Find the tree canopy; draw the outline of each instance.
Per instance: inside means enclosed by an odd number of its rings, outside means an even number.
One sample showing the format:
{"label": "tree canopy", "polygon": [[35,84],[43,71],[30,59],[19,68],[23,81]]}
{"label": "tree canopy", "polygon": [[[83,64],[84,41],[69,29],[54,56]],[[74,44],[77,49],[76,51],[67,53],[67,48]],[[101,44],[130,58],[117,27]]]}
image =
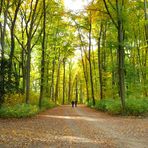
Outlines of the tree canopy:
{"label": "tree canopy", "polygon": [[61,104],[69,104],[72,100],[76,100],[80,103],[92,102],[94,106],[98,100],[109,99],[117,99],[121,101],[122,110],[125,110],[125,100],[131,98],[148,98],[148,15],[147,0],[92,0],[84,9],[77,12],[64,9],[64,0],[1,0],[0,3],[0,85],[0,104],[5,103],[8,96],[12,100],[11,95],[18,94],[22,95],[24,103],[30,104],[32,96],[32,94],[37,94],[36,100],[41,108],[42,102],[45,98]]}

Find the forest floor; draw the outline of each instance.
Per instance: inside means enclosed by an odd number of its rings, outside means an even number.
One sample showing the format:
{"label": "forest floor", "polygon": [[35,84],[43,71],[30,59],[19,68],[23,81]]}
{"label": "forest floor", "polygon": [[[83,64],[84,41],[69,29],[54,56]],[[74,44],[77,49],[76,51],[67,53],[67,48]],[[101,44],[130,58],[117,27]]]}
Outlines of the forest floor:
{"label": "forest floor", "polygon": [[14,147],[23,148],[148,148],[148,118],[123,117],[117,116],[111,116],[105,113],[99,112],[95,110],[86,107],[80,104],[77,108],[72,108],[71,106],[65,105],[43,112],[35,117],[24,119],[0,119],[0,148],[16,148]]}

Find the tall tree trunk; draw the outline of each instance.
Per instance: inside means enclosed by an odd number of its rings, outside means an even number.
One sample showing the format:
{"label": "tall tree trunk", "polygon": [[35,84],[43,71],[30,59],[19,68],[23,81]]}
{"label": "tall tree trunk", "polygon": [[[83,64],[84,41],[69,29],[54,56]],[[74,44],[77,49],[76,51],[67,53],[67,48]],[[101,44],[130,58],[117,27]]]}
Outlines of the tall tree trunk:
{"label": "tall tree trunk", "polygon": [[90,22],[89,27],[89,52],[88,56],[89,66],[90,72],[89,70],[90,76],[91,90],[92,99],[93,101],[93,105],[95,105],[95,101],[94,90],[93,78],[92,69],[91,56],[91,40],[92,26],[92,15],[90,11],[90,20],[89,24]]}
{"label": "tall tree trunk", "polygon": [[15,76],[14,74],[15,78],[15,88],[17,92],[19,89],[19,84],[20,80],[19,82],[20,78],[20,74],[19,76],[20,72],[19,73],[20,69],[20,66],[17,67],[17,65],[14,61],[13,66],[14,64],[14,70]]}
{"label": "tall tree trunk", "polygon": [[82,80],[80,80],[80,102],[82,105],[83,101],[83,91]]}
{"label": "tall tree trunk", "polygon": [[71,95],[72,89],[71,85],[72,83],[72,65],[70,61],[69,63],[69,74],[68,87],[68,103],[70,103],[71,99]]}
{"label": "tall tree trunk", "polygon": [[101,43],[102,31],[103,25],[101,21],[100,26],[100,30],[98,40],[98,65],[99,75],[100,89],[100,98],[102,101],[103,97],[103,84],[102,75],[102,71],[101,58],[101,53],[100,48],[101,50]]}
{"label": "tall tree trunk", "polygon": [[[148,85],[147,84],[147,65],[148,51],[148,23],[145,23],[145,37],[146,43],[145,56],[144,69],[145,69],[144,72],[144,86]],[[145,21],[148,22],[148,11],[147,8],[148,10],[147,5],[147,0],[144,0],[144,7]],[[148,96],[148,93],[146,89],[145,94],[145,96]]]}
{"label": "tall tree trunk", "polygon": [[14,18],[13,18],[10,32],[11,36],[11,46],[9,58],[9,64],[8,77],[8,81],[11,85],[12,73],[13,69],[12,68],[12,64],[13,66],[12,62],[14,54],[15,46],[15,40],[14,33],[15,25],[18,13],[19,9],[21,5],[21,0],[19,0],[17,5],[16,8],[14,15]]}
{"label": "tall tree trunk", "polygon": [[43,18],[43,33],[42,48],[42,52],[41,67],[41,77],[40,90],[39,105],[40,109],[42,105],[43,94],[44,88],[44,78],[45,80],[44,76],[45,70],[44,71],[45,65],[45,47],[46,33],[46,4],[45,0],[43,0],[43,15],[44,13]]}
{"label": "tall tree trunk", "polygon": [[32,13],[32,17],[30,21],[31,21],[30,24],[29,33],[28,31],[27,38],[28,36],[27,43],[27,56],[26,71],[26,103],[29,104],[30,87],[30,78],[31,64],[30,66],[31,62],[31,49],[32,51],[31,47],[31,43],[32,37],[33,27],[35,20],[35,15],[38,3],[39,0],[36,0],[35,5],[35,6]]}
{"label": "tall tree trunk", "polygon": [[119,82],[119,91],[120,95],[119,93],[121,99],[123,111],[125,110],[125,89],[124,74],[124,44],[123,46],[124,41],[124,37],[123,22],[122,13],[123,5],[121,6],[118,2],[117,0],[117,10],[118,14],[117,12],[118,16],[118,66]]}
{"label": "tall tree trunk", "polygon": [[30,46],[31,42],[31,39],[28,39],[27,48],[28,53],[27,56],[26,69],[26,104],[29,104],[29,100],[30,86],[30,73],[31,67],[30,69],[31,55],[31,44]]}
{"label": "tall tree trunk", "polygon": [[65,73],[66,75],[65,66],[65,57],[63,60],[63,99],[62,103],[64,106],[65,100],[65,84],[66,86],[65,79]]}
{"label": "tall tree trunk", "polygon": [[[59,87],[60,73],[61,62],[60,59],[60,51],[59,51],[58,64],[57,75],[56,82],[55,95],[55,104],[57,102],[59,94]],[[60,49],[59,48],[59,50],[60,50]]]}
{"label": "tall tree trunk", "polygon": [[54,76],[55,70],[55,66],[56,62],[55,64],[55,59],[53,59],[52,64],[52,73],[51,80],[52,78],[51,83],[51,87],[49,88],[51,88],[50,92],[50,96],[53,101],[54,101],[55,98],[54,93]]}
{"label": "tall tree trunk", "polygon": [[1,53],[1,59],[0,63],[1,61],[0,72],[0,107],[2,103],[3,103],[5,91],[5,71],[4,73],[5,69],[5,57],[4,53],[5,45],[5,40],[6,28],[8,12],[10,1],[10,0],[7,1],[6,10],[3,12],[2,9],[3,11],[2,7],[3,9],[4,0],[1,0],[1,1],[0,5],[1,4],[0,8],[1,6],[0,10],[0,14],[2,13],[4,13],[4,21],[2,26],[2,22],[0,20],[0,37]]}
{"label": "tall tree trunk", "polygon": [[[105,7],[110,18],[117,29],[118,35],[118,48],[117,50],[118,54],[117,58],[118,64],[118,69],[119,85],[119,94],[122,106],[123,112],[125,109],[125,90],[124,73],[124,43],[123,45],[124,41],[124,36],[123,19],[123,13],[122,15],[124,8],[124,0],[120,0],[120,3],[119,0],[116,0],[116,9],[117,19],[117,23],[116,21],[113,17],[111,12],[109,10],[106,0],[103,0]],[[110,5],[112,5],[111,1],[110,0]]]}
{"label": "tall tree trunk", "polygon": [[112,96],[114,100],[115,98],[115,85],[116,83],[115,78],[115,74],[114,67],[115,69],[114,63],[113,52],[111,47],[110,50],[111,59],[112,67]]}
{"label": "tall tree trunk", "polygon": [[98,93],[98,81],[96,71],[96,67],[95,54],[97,53],[93,52],[92,53],[92,59],[93,57],[92,61],[94,74],[93,73],[94,77],[94,91],[97,97]]}
{"label": "tall tree trunk", "polygon": [[76,75],[76,89],[75,87],[76,93],[76,97],[75,99],[78,103],[78,75]]}
{"label": "tall tree trunk", "polygon": [[21,25],[22,29],[22,44],[21,42],[22,46],[22,50],[21,55],[22,62],[21,60],[22,66],[21,64],[22,68],[22,74],[23,81],[22,84],[23,82],[22,87],[23,95],[25,92],[25,85],[26,87],[25,83],[26,85],[25,79],[26,81],[26,67],[25,69],[26,65],[25,67],[26,63],[26,58],[24,44],[24,36],[23,23],[23,18],[22,21]]}
{"label": "tall tree trunk", "polygon": [[[89,102],[91,98],[90,97],[89,84],[89,71],[87,63],[87,59],[86,54],[83,61],[84,66],[85,76],[86,89],[87,93],[87,102]],[[85,60],[85,61],[84,62],[84,60]]]}

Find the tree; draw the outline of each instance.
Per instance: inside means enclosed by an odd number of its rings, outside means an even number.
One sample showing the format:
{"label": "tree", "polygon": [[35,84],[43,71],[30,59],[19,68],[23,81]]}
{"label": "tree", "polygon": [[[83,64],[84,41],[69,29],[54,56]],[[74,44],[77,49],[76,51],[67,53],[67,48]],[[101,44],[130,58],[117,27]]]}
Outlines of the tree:
{"label": "tree", "polygon": [[66,58],[63,58],[63,100],[62,104],[64,105],[65,101],[65,87],[66,83],[65,81],[66,77],[65,79],[66,76],[66,72],[65,67],[66,65],[65,64],[66,60],[65,62]]}
{"label": "tree", "polygon": [[92,15],[90,11],[89,20],[89,45],[88,49],[89,47],[88,58],[89,64],[90,76],[91,88],[91,92],[93,101],[93,105],[95,105],[95,101],[94,88],[93,78],[92,71],[91,55],[91,41],[92,37],[91,39],[92,27]]}
{"label": "tree", "polygon": [[118,36],[118,51],[117,49],[118,53],[118,68],[119,84],[119,94],[121,101],[123,110],[125,110],[125,87],[124,74],[125,70],[124,59],[124,31],[125,33],[124,25],[124,21],[123,17],[124,9],[125,5],[124,0],[116,0],[115,5],[116,3],[116,7],[115,10],[113,4],[109,1],[110,6],[113,7],[113,8],[116,12],[117,16],[117,20],[114,19],[110,11],[107,3],[106,0],[103,0],[104,4],[108,14],[116,28],[117,28]]}
{"label": "tree", "polygon": [[8,77],[8,81],[11,85],[12,81],[11,83],[12,79],[11,81],[12,77],[12,70],[13,72],[12,65],[12,61],[14,56],[15,44],[15,38],[14,33],[15,29],[14,31],[15,27],[15,25],[17,18],[18,12],[22,2],[22,0],[18,0],[18,1],[13,3],[12,5],[16,5],[16,10],[15,8],[14,14],[12,13],[14,16],[15,17],[11,16],[13,17],[10,16],[10,20],[11,24],[10,29],[11,41],[11,45],[9,59],[9,64]]}
{"label": "tree", "polygon": [[[30,85],[30,78],[31,62],[31,55],[32,47],[33,49],[34,45],[31,46],[31,42],[33,37],[34,36],[38,26],[35,27],[37,28],[33,29],[33,28],[35,24],[36,18],[38,16],[39,12],[37,14],[36,10],[37,12],[37,8],[39,0],[36,0],[34,6],[33,8],[33,4],[33,0],[31,0],[31,4],[30,11],[31,9],[29,16],[28,20],[26,20],[26,26],[27,42],[27,56],[26,71],[26,101],[27,105],[29,103],[29,99]],[[39,20],[38,24],[40,22],[40,18]],[[32,7],[33,9],[32,11]]]}
{"label": "tree", "polygon": [[43,96],[44,90],[44,83],[45,75],[44,77],[45,72],[44,68],[45,70],[45,47],[46,33],[46,2],[47,1],[43,0],[43,32],[42,47],[42,52],[41,67],[41,76],[40,91],[39,106],[41,109]]}
{"label": "tree", "polygon": [[3,15],[4,17],[3,24],[0,20],[0,47],[1,53],[0,68],[1,72],[0,73],[0,106],[1,106],[4,100],[5,88],[5,82],[6,84],[5,80],[6,82],[5,77],[5,67],[6,67],[5,63],[6,65],[5,60],[6,62],[5,57],[5,41],[6,31],[6,27],[8,19],[7,18],[8,14],[8,10],[10,6],[10,0],[9,0],[6,2],[5,0],[1,0],[0,7],[0,15]]}

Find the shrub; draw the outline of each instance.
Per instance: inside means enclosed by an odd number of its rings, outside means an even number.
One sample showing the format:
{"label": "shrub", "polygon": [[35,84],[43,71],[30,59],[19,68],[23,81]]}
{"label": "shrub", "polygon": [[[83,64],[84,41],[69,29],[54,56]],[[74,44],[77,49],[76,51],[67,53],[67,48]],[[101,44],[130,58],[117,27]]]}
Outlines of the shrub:
{"label": "shrub", "polygon": [[93,108],[94,107],[93,102],[92,100],[88,100],[90,101],[86,103],[87,106]]}
{"label": "shrub", "polygon": [[[126,104],[125,109],[125,113],[123,114],[130,115],[135,115],[133,116],[143,115],[147,113],[148,113],[148,99],[126,99],[125,106]],[[122,114],[122,109],[120,100],[115,100],[109,99],[111,100],[104,99],[96,102],[95,109],[103,111],[106,111],[112,114]]]}
{"label": "shrub", "polygon": [[[5,95],[4,99],[4,103],[2,103],[6,106],[16,106],[14,105],[25,103],[25,96],[21,94],[8,94],[6,95]],[[29,100],[30,104],[34,105],[38,105],[39,99],[39,94],[32,92],[30,92],[30,99]]]}
{"label": "shrub", "polygon": [[121,106],[119,100],[115,100],[103,99],[104,100],[97,101],[95,107],[95,109],[103,111],[106,111],[113,114],[120,114],[121,112]]}
{"label": "shrub", "polygon": [[111,102],[106,104],[106,109],[109,113],[114,114],[121,114],[122,112],[121,104],[119,100],[112,100]]}
{"label": "shrub", "polygon": [[30,117],[36,115],[39,111],[38,107],[34,105],[24,104],[18,104],[16,105],[11,107],[9,106],[4,106],[0,108],[0,117],[9,118],[13,117],[14,118]]}
{"label": "shrub", "polygon": [[29,99],[30,103],[30,104],[37,105],[38,105],[39,101],[39,94],[34,92],[30,92],[30,101]]}
{"label": "shrub", "polygon": [[44,110],[52,108],[56,106],[56,104],[52,101],[46,98],[42,100],[42,110]]}
{"label": "shrub", "polygon": [[101,101],[96,101],[95,109],[103,111],[107,111],[106,107],[107,101],[108,100],[99,100]]}
{"label": "shrub", "polygon": [[148,112],[148,99],[127,99],[126,102],[126,111],[127,115],[133,115],[137,116],[138,115],[142,115]]}
{"label": "shrub", "polygon": [[4,103],[2,103],[6,106],[14,106],[18,104],[22,104],[24,101],[24,96],[21,94],[8,94],[4,96]]}

